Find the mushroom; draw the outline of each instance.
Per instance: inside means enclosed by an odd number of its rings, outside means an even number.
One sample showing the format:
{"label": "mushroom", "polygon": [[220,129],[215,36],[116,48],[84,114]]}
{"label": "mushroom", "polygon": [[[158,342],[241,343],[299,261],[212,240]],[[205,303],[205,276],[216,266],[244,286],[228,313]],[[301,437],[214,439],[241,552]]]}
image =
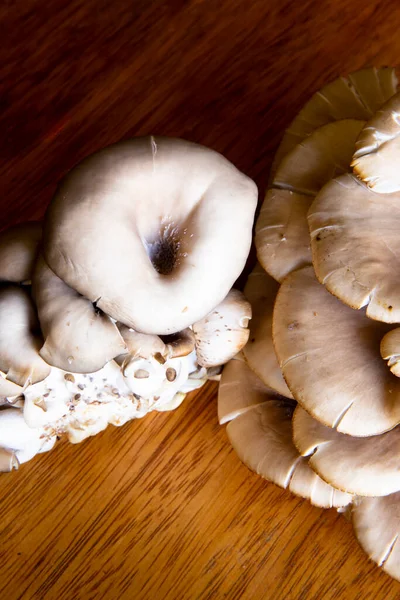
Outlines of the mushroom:
{"label": "mushroom", "polygon": [[380,496],[387,495],[400,490],[400,473],[399,469],[400,447],[400,430],[399,426],[381,435],[369,437],[359,438],[343,434],[316,421],[308,413],[298,406],[294,412],[293,423],[293,440],[296,447],[302,456],[309,457],[309,465],[322,479],[336,488],[353,494],[365,496]]}
{"label": "mushroom", "polygon": [[252,318],[249,325],[250,329],[249,341],[243,349],[244,357],[250,367],[266,386],[289,398],[293,397],[282,375],[275,352],[272,340],[272,312],[278,290],[280,285],[266,273],[260,265],[256,265],[248,278],[243,292],[252,306]]}
{"label": "mushroom", "polygon": [[42,224],[38,222],[27,222],[12,227],[0,233],[0,281],[5,281],[19,283],[29,282],[31,280],[33,268],[42,234]]}
{"label": "mushroom", "polygon": [[232,289],[224,300],[202,319],[193,324],[193,331],[195,340],[197,360],[199,365],[208,368],[224,364],[236,355],[245,345],[249,337],[248,325],[252,315],[251,305],[239,290]]}
{"label": "mushroom", "polygon": [[353,176],[346,174],[331,181],[325,186],[311,206],[308,216],[314,269],[319,281],[325,285],[328,290],[346,304],[357,309],[366,306],[367,317],[389,323],[400,322],[400,268],[398,262],[400,247],[398,232],[400,220],[400,193],[386,194],[378,194],[371,191]]}
{"label": "mushroom", "polygon": [[350,74],[347,78],[341,77],[329,83],[315,93],[302,109],[289,126],[284,135],[281,143],[275,156],[271,170],[271,179],[283,157],[316,129],[330,122],[342,119],[369,119],[383,103],[396,93],[398,82],[395,69],[390,67],[377,68],[373,67],[360,70]]}
{"label": "mushroom", "polygon": [[149,137],[126,141],[109,147],[88,158],[69,173],[61,184],[46,214],[43,246],[44,256],[49,267],[72,288],[87,298],[112,318],[139,332],[159,335],[177,332],[200,320],[225,298],[244,266],[250,249],[253,219],[257,201],[257,189],[254,183],[217,152],[182,140]]}
{"label": "mushroom", "polygon": [[380,346],[380,350],[382,358],[386,360],[391,372],[398,377],[400,377],[400,328],[395,328],[387,333],[382,339]]}
{"label": "mushroom", "polygon": [[168,336],[163,336],[163,340],[166,345],[166,355],[170,358],[174,358],[186,356],[194,351],[196,343],[195,334],[190,328],[186,328],[186,329]]}
{"label": "mushroom", "polygon": [[[150,358],[156,356],[160,357],[161,362],[165,361],[164,357],[167,353],[167,349],[165,344],[158,335],[144,334],[137,332],[130,328],[118,323],[117,325],[124,341],[128,352],[133,357]],[[194,343],[192,349],[194,348]]]}
{"label": "mushroom", "polygon": [[[42,344],[39,327],[33,305],[28,293],[25,289],[12,284],[8,284],[0,287],[0,370],[5,373],[8,380],[20,386],[24,386],[30,383],[34,383],[47,377],[50,371],[50,367],[39,355],[39,350]],[[1,382],[4,387],[5,382]]]}
{"label": "mushroom", "polygon": [[377,435],[391,429],[400,422],[400,380],[390,373],[380,356],[379,347],[380,341],[388,329],[388,325],[366,318],[364,311],[355,311],[343,304],[328,292],[317,280],[311,267],[306,267],[289,274],[282,284],[276,300],[273,317],[273,339],[279,363],[286,381],[294,397],[304,409],[320,422],[341,432],[356,436],[368,436]]}
{"label": "mushroom", "polygon": [[400,581],[400,546],[399,542],[400,526],[400,493],[395,493],[384,497],[372,498],[357,498],[352,508],[351,514],[354,531],[360,545],[369,557],[390,576]]}
{"label": "mushroom", "polygon": [[391,193],[400,191],[400,176],[398,170],[398,158],[400,154],[400,94],[395,94],[367,123],[358,138],[352,164],[355,174],[374,191],[380,193]]}
{"label": "mushroom", "polygon": [[30,428],[26,423],[22,411],[16,408],[9,408],[0,411],[0,447],[4,457],[4,452],[9,452],[12,456],[8,459],[11,461],[14,468],[18,468],[18,465],[28,461],[44,448],[50,449],[56,440],[56,436],[45,437],[40,429]]}
{"label": "mushroom", "polygon": [[231,419],[227,426],[227,433],[230,441],[240,460],[256,473],[299,496],[307,498],[316,506],[332,507],[346,506],[352,499],[351,495],[338,491],[321,480],[309,467],[306,460],[301,457],[292,442],[292,427],[291,422],[295,403],[266,388],[244,362],[233,359],[223,371],[218,397],[219,413],[224,421]]}
{"label": "mushroom", "polygon": [[90,301],[79,294],[53,273],[44,261],[43,257],[39,257],[33,275],[33,292],[37,307],[41,328],[45,341],[40,351],[41,357],[49,364],[65,370],[83,373],[90,373],[98,370],[103,367],[105,363],[124,352],[126,345],[116,326],[107,315],[96,309]]}
{"label": "mushroom", "polygon": [[310,238],[307,223],[307,212],[319,190],[334,176],[348,171],[356,140],[363,126],[363,121],[353,120],[339,120],[317,129],[285,156],[277,169],[271,188],[267,193],[256,226],[255,242],[259,261],[267,272],[280,282],[292,270],[311,263]]}

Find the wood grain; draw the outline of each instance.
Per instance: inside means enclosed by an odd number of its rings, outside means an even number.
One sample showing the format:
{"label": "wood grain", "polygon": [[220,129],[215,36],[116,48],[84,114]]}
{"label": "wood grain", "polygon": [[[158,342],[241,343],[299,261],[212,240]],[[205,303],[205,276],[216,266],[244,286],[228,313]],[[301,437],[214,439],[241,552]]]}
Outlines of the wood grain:
{"label": "wood grain", "polygon": [[[86,154],[121,138],[148,133],[182,136],[220,150],[264,190],[272,157],[284,128],[311,93],[334,76],[367,65],[396,64],[400,53],[400,5],[397,1],[313,0],[298,2],[287,0],[113,0],[8,1],[0,3],[0,135],[1,227],[42,215],[60,177]],[[369,562],[355,541],[350,524],[333,511],[321,511],[258,478],[238,462],[216,417],[216,384],[210,384],[172,414],[155,414],[117,429],[113,427],[76,447],[62,442],[50,454],[38,456],[18,472],[0,476],[1,542],[0,598],[7,600],[142,599],[271,599],[275,600],[400,599],[400,586]]]}

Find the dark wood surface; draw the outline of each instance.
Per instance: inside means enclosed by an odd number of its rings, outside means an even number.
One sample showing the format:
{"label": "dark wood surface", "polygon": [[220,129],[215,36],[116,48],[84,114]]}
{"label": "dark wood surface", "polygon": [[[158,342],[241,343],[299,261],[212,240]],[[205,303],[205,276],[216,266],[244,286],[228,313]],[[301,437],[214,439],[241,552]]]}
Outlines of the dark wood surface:
{"label": "dark wood surface", "polygon": [[[335,76],[366,65],[397,64],[400,53],[400,5],[397,1],[325,0],[297,2],[286,0],[191,0],[71,1],[5,0],[0,5],[0,137],[1,226],[42,216],[60,177],[86,154],[122,138],[149,133],[184,137],[219,150],[256,181],[261,191],[265,188],[272,156],[285,126],[313,91]],[[35,599],[243,599],[302,600],[400,598],[400,586],[368,561],[353,537],[351,525],[334,511],[321,511],[258,478],[239,463],[217,421],[215,384],[210,384],[173,413],[155,414],[117,429],[113,427],[76,447],[62,442],[50,454],[39,456],[16,472],[0,476],[0,599]]]}

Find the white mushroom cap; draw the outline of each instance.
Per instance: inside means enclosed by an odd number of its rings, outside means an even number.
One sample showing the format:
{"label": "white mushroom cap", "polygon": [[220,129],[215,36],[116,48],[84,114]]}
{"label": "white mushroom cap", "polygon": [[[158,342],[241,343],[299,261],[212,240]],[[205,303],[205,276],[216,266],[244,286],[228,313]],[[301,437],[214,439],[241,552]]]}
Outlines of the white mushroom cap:
{"label": "white mushroom cap", "polygon": [[[295,494],[309,499],[314,505],[327,507],[338,506],[345,506],[352,500],[352,496],[336,490],[321,480],[309,467],[306,460],[301,457],[293,444],[291,419],[295,403],[276,394],[264,386],[259,379],[253,388],[252,384],[257,378],[245,364],[238,360],[232,360],[225,369],[222,376],[218,400],[220,417],[233,419],[227,425],[228,437],[239,458],[252,470],[266,479],[284,488],[288,488]],[[229,400],[232,406],[229,410]]]}
{"label": "white mushroom cap", "polygon": [[245,264],[251,243],[252,227],[257,200],[257,190],[255,184],[218,153],[182,140],[148,137],[123,142],[107,148],[88,158],[70,172],[61,184],[47,213],[44,230],[44,256],[50,268],[70,286],[89,299],[108,315],[142,333],[168,334],[179,331],[201,319],[225,298]]}
{"label": "white mushroom cap", "polygon": [[45,342],[40,351],[40,355],[48,363],[59,368],[76,372],[89,373],[99,370],[110,360],[122,353],[126,350],[126,345],[116,326],[108,316],[95,309],[92,303],[67,285],[63,280],[56,276],[46,264],[41,256],[37,262],[33,277],[33,290],[41,326]]}
{"label": "white mushroom cap", "polygon": [[263,382],[266,386],[275,390],[284,396],[292,398],[292,394],[286,384],[279,366],[272,340],[272,312],[277,293],[280,285],[266,273],[260,265],[256,266],[250,274],[245,286],[244,292],[251,304],[253,317],[250,323],[250,334],[248,343],[243,349],[243,354],[249,366]]}
{"label": "white mushroom cap", "polygon": [[392,194],[378,194],[373,192],[351,175],[343,175],[327,184],[317,197],[310,209],[308,217],[314,268],[319,281],[324,284],[331,293],[353,308],[367,307],[366,314],[370,318],[390,323],[400,322],[400,268],[398,258],[400,254],[400,238],[398,234],[400,219],[400,193]]}
{"label": "white mushroom cap", "polygon": [[252,315],[251,305],[239,290],[232,289],[223,301],[202,319],[193,324],[193,329],[198,365],[205,367],[211,367],[221,365],[227,362],[243,349],[249,338],[249,332],[248,325]]}
{"label": "white mushroom cap", "polygon": [[349,170],[355,142],[363,126],[363,121],[347,119],[333,122],[317,129],[285,156],[278,168],[272,183],[272,189],[268,190],[257,221],[255,241],[258,259],[267,272],[280,282],[292,270],[311,263],[310,238],[307,223],[307,212],[319,190],[333,177]]}
{"label": "white mushroom cap", "polygon": [[400,472],[399,468],[400,454],[400,428],[396,427],[383,435],[362,438],[358,438],[340,433],[334,429],[325,426],[314,419],[298,405],[295,411],[293,419],[293,437],[294,443],[301,455],[309,457],[309,465],[322,479],[337,488],[353,494],[365,496],[380,496],[387,495],[400,490]]}
{"label": "white mushroom cap", "polygon": [[352,509],[352,520],[355,534],[361,546],[370,558],[390,576],[400,581],[400,545],[399,541],[400,529],[400,492],[383,497],[377,498],[358,498]]}
{"label": "white mushroom cap", "polygon": [[[22,411],[15,408],[9,408],[4,410],[0,411],[0,448],[14,452],[19,463],[23,463],[28,461],[40,451],[44,445],[49,443],[48,437],[44,436],[40,429],[30,428],[26,423]],[[51,443],[55,442],[56,437],[52,435]]]}
{"label": "white mushroom cap", "polygon": [[357,142],[352,165],[357,176],[376,192],[381,193],[389,193],[400,191],[400,175],[398,167],[398,163],[400,156],[400,94],[396,94],[367,122]]}
{"label": "white mushroom cap", "polygon": [[26,282],[31,280],[33,268],[42,234],[42,224],[38,222],[28,222],[10,228],[0,233],[0,281],[6,281],[18,283]]}
{"label": "white mushroom cap", "polygon": [[44,379],[50,373],[50,367],[39,355],[39,350],[42,344],[42,339],[37,333],[39,329],[34,307],[27,291],[15,285],[10,284],[0,287],[0,370],[6,374],[8,380],[24,387],[29,382],[33,383]]}
{"label": "white mushroom cap", "polygon": [[278,293],[273,316],[273,338],[280,366],[286,381],[295,398],[312,416],[326,425],[344,433],[356,436],[370,436],[379,434],[391,429],[400,422],[400,380],[390,373],[380,355],[380,341],[388,329],[387,325],[368,319],[363,312],[352,310],[334,297],[317,281],[311,266],[291,273],[284,281]]}
{"label": "white mushroom cap", "polygon": [[383,103],[396,93],[397,85],[397,79],[395,69],[390,67],[378,68],[373,67],[361,70],[351,74],[348,78],[341,77],[329,83],[314,94],[291,123],[285,133],[274,159],[271,173],[274,174],[283,157],[317,128],[330,122],[342,119],[369,119]]}

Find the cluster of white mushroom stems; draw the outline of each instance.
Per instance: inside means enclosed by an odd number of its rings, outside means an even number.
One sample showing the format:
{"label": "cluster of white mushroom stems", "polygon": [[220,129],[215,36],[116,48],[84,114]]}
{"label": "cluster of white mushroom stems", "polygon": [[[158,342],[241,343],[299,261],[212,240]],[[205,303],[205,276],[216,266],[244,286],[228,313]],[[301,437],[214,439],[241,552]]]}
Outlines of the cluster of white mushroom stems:
{"label": "cluster of white mushroom stems", "polygon": [[254,472],[320,507],[335,508],[351,520],[358,541],[369,557],[391,576],[400,580],[400,172],[400,97],[394,68],[368,68],[330,82],[310,99],[287,129],[273,162],[269,185],[254,231],[258,263],[249,276],[244,291],[253,311],[249,341],[242,351],[224,368],[219,388],[218,408],[220,424],[227,423],[227,434],[240,459]]}

